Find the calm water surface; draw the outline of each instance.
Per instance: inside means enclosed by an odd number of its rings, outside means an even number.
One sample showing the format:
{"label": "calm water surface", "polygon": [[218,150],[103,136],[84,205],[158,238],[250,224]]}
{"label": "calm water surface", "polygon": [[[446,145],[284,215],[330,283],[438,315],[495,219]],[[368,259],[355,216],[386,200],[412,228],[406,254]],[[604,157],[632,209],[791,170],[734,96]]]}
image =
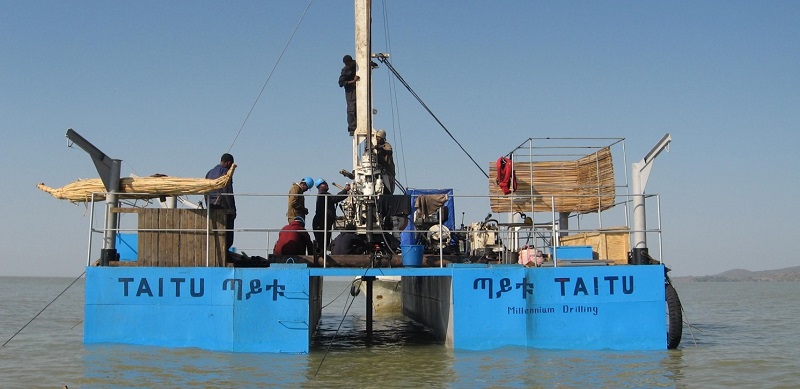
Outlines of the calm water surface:
{"label": "calm water surface", "polygon": [[[377,316],[372,340],[365,337],[364,300],[360,294],[352,305],[348,297],[349,282],[326,280],[322,323],[307,355],[244,354],[122,345],[86,345],[82,344],[84,283],[79,280],[0,350],[0,388],[46,388],[171,387],[391,388],[395,387],[474,388],[564,387],[650,388],[654,387],[703,388],[740,387],[761,388],[800,387],[800,301],[800,283],[676,283],[690,327],[685,326],[683,342],[678,350],[641,352],[536,350],[514,347],[478,352],[449,350],[436,342],[431,333],[401,315]],[[6,342],[74,280],[63,278],[0,278],[0,343]]]}

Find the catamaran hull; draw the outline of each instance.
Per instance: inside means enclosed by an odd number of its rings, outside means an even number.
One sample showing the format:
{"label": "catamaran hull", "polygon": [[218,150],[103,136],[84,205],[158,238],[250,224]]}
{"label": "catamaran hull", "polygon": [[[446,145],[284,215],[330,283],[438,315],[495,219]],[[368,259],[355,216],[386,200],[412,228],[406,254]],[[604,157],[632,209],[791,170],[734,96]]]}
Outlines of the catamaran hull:
{"label": "catamaran hull", "polygon": [[[664,267],[660,265],[530,268],[514,265],[456,265],[448,268],[371,269],[367,272],[403,276],[402,285],[404,313],[436,331],[447,346],[458,349],[485,350],[505,346],[559,349],[659,350],[667,348],[667,316],[665,312]],[[322,278],[327,275],[340,276],[358,271],[363,276],[364,269],[309,268],[304,265],[274,265],[268,268],[87,267],[84,343],[118,343],[172,347],[189,347],[236,352],[306,353],[321,312]]]}

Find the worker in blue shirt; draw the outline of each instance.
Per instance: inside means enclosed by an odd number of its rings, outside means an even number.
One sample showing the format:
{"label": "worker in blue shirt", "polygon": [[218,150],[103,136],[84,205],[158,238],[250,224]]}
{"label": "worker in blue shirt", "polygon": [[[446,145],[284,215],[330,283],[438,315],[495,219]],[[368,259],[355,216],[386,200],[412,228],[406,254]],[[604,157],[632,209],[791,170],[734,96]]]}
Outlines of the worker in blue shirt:
{"label": "worker in blue shirt", "polygon": [[[205,196],[207,204],[210,209],[221,209],[225,211],[226,217],[226,230],[225,246],[226,252],[232,247],[234,236],[234,221],[236,217],[236,210],[235,199],[233,195],[233,179],[231,178],[227,185],[222,189],[209,192]],[[234,163],[234,157],[230,154],[226,153],[221,156],[220,163],[207,172],[205,179],[215,179],[224,176]]]}

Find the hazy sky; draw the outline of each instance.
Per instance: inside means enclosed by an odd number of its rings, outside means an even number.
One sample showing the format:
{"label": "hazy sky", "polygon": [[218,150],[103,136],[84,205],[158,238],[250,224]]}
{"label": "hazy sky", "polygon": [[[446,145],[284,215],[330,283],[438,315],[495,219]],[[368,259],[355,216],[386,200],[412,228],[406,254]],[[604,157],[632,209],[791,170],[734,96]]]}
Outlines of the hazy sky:
{"label": "hazy sky", "polygon": [[[734,268],[764,270],[797,265],[798,213],[800,116],[800,1],[375,1],[373,52],[390,52],[392,63],[477,161],[484,167],[531,136],[625,137],[629,161],[638,160],[668,131],[674,139],[669,153],[659,157],[646,190],[662,195],[664,258],[676,275],[706,275]],[[313,2],[247,121],[246,117],[308,3],[306,1],[0,1],[0,124],[6,173],[1,185],[6,212],[0,232],[0,275],[78,276],[87,262],[88,211],[35,189],[38,182],[57,187],[98,174],[85,151],[67,147],[66,128],[73,128],[113,158],[123,159],[123,175],[163,173],[175,176],[202,177],[230,147],[239,165],[234,182],[237,193],[286,193],[291,182],[307,175],[345,182],[336,172],[351,165],[350,140],[347,136],[343,92],[336,84],[343,54],[354,52],[352,1],[320,0]],[[457,194],[486,194],[488,181],[405,90],[397,90],[397,107],[388,104],[388,76],[382,67],[375,74],[376,128],[386,128],[396,149],[401,181],[411,188],[455,188]],[[241,196],[238,227],[281,227],[286,197],[276,197],[270,207]],[[482,219],[488,209],[460,209],[468,222]]]}

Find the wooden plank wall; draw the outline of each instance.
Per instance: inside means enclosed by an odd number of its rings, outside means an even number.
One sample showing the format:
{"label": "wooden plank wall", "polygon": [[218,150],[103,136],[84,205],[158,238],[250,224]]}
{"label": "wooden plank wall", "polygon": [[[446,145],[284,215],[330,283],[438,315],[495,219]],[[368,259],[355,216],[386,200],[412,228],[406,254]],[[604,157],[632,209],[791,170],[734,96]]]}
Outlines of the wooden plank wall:
{"label": "wooden plank wall", "polygon": [[598,259],[605,260],[610,260],[617,264],[627,264],[628,259],[627,256],[630,251],[630,234],[627,227],[616,227],[590,232],[580,233],[559,238],[561,246],[582,246],[587,245],[591,246]]}
{"label": "wooden plank wall", "polygon": [[[615,182],[612,158],[609,147],[573,161],[537,162],[514,162],[514,169],[517,180],[517,191],[509,195],[505,195],[496,183],[497,171],[495,162],[490,164],[489,179],[490,206],[493,212],[549,212],[553,206],[550,195],[555,197],[555,212],[587,213],[611,208],[615,201]],[[532,205],[530,199],[531,192],[535,196],[545,196],[535,198]]]}
{"label": "wooden plank wall", "polygon": [[[173,209],[143,208],[137,209],[139,230],[138,248],[138,266],[173,267],[199,267],[206,266],[206,210],[198,209]],[[216,230],[225,228],[225,215],[223,210],[211,210],[211,218],[209,240],[209,266],[216,267],[226,266],[225,259],[225,232]]]}

